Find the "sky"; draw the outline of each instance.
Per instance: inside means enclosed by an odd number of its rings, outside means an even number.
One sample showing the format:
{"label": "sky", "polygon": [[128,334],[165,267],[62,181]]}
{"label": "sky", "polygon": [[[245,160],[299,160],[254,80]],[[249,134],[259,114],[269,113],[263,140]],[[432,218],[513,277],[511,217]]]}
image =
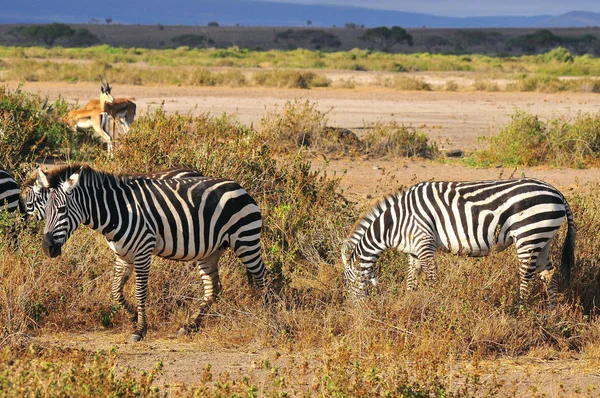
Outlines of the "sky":
{"label": "sky", "polygon": [[460,17],[485,16],[523,16],[546,15],[558,15],[572,11],[579,11],[600,12],[600,0],[409,0],[290,0],[256,0],[260,1],[266,1],[302,4],[328,4],[371,8],[420,13],[443,16]]}

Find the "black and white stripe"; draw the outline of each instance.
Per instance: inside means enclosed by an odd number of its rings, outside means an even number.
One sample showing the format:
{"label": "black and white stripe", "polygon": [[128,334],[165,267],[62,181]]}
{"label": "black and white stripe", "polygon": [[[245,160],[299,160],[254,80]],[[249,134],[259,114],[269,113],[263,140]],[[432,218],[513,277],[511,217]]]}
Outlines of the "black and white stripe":
{"label": "black and white stripe", "polygon": [[[204,287],[204,299],[202,307],[187,329],[197,328],[203,315],[219,293],[218,259],[229,246],[245,266],[248,273],[260,289],[265,286],[265,267],[262,261],[260,239],[262,221],[259,209],[253,198],[236,182],[222,178],[192,177],[164,179],[144,176],[118,176],[96,171],[86,166],[79,168],[66,166],[46,174],[39,169],[37,185],[41,188],[50,189],[46,209],[46,223],[42,246],[45,253],[52,257],[61,255],[61,248],[79,224],[83,224],[102,233],[117,257],[111,295],[130,313],[137,326],[131,339],[138,341],[145,336],[147,329],[145,305],[146,301],[148,276],[152,255],[180,261],[197,260]],[[126,301],[123,295],[123,286],[134,268],[137,309]]]}
{"label": "black and white stripe", "polygon": [[10,213],[18,211],[24,214],[26,212],[22,202],[20,194],[20,189],[19,185],[9,173],[0,169],[0,211],[6,210]]}
{"label": "black and white stripe", "polygon": [[344,275],[349,285],[350,292],[356,297],[366,294],[370,285],[377,283],[374,265],[384,250],[394,248],[408,255],[409,263],[407,286],[410,291],[416,289],[418,276],[423,268],[429,280],[435,281],[438,268],[433,255],[439,250],[471,256],[485,256],[494,251],[501,251],[514,243],[517,251],[520,275],[520,294],[522,299],[528,294],[528,284],[537,270],[547,284],[549,302],[554,303],[558,281],[548,257],[551,242],[566,217],[568,224],[568,230],[563,247],[561,266],[561,274],[565,281],[569,281],[574,259],[575,231],[571,210],[563,195],[556,189],[545,182],[529,178],[507,180],[462,182],[427,182],[416,184],[405,191],[385,198],[360,219],[351,235],[342,248],[342,257],[345,267]]}

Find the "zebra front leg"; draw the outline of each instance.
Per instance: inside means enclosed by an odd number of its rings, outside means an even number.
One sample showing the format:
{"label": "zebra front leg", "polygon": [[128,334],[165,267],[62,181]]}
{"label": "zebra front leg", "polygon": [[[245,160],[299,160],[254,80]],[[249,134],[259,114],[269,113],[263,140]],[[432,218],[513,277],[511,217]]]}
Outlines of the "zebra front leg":
{"label": "zebra front leg", "polygon": [[133,305],[126,300],[123,292],[123,288],[130,276],[133,269],[133,264],[128,262],[118,255],[117,256],[114,268],[114,274],[111,286],[111,295],[113,300],[126,310],[129,315],[131,321],[136,325],[138,316],[136,309]]}
{"label": "zebra front leg", "polygon": [[135,274],[135,294],[137,302],[137,321],[135,330],[130,339],[135,342],[139,341],[145,337],[147,332],[147,326],[146,305],[148,286],[148,279],[151,260],[151,254],[140,256],[134,260]]}
{"label": "zebra front leg", "polygon": [[433,285],[437,284],[437,264],[434,257],[433,253],[428,252],[424,253],[420,253],[418,259],[421,264],[421,266],[424,270],[427,280]]}
{"label": "zebra front leg", "polygon": [[216,260],[210,261],[199,261],[198,265],[203,285],[204,295],[203,300],[198,311],[193,318],[195,320],[179,329],[178,334],[181,335],[197,331],[204,316],[212,304],[216,299],[221,290],[221,286],[218,271],[218,261],[219,255]]}

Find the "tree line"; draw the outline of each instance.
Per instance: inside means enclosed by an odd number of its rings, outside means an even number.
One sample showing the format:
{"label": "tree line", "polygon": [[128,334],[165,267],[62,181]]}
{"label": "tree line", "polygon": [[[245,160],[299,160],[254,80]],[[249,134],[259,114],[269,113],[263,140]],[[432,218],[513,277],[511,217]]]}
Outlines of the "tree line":
{"label": "tree line", "polygon": [[[369,49],[386,52],[401,52],[416,44],[428,52],[445,53],[470,53],[475,52],[493,54],[530,54],[543,53],[557,47],[565,48],[575,55],[589,54],[600,55],[600,41],[597,36],[588,33],[578,36],[562,36],[545,29],[517,36],[512,36],[496,31],[472,29],[461,29],[450,31],[443,35],[432,30],[432,34],[419,34],[417,39],[403,28],[398,26],[387,27],[361,28],[352,24],[347,24],[346,29],[360,29],[361,33],[357,38]],[[101,40],[87,29],[83,28],[74,29],[63,23],[54,23],[46,25],[19,26],[10,30],[9,34],[17,38],[24,44],[52,46],[57,45],[81,47],[102,44]],[[327,30],[315,28],[291,28],[275,33],[274,42],[287,49],[336,50],[342,47],[342,40],[335,34]],[[186,46],[193,48],[220,47],[208,31],[204,34],[186,34],[170,37],[170,46]],[[162,26],[158,24],[158,30],[164,30]],[[214,22],[213,27],[220,26]]]}

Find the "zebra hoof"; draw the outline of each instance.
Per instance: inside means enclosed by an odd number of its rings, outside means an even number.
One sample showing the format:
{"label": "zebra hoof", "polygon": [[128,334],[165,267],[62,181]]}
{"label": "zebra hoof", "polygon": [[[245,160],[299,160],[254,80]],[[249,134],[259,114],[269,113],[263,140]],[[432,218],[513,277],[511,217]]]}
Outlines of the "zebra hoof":
{"label": "zebra hoof", "polygon": [[142,340],[143,338],[143,336],[137,334],[133,334],[130,339],[132,343],[133,342],[138,342]]}

